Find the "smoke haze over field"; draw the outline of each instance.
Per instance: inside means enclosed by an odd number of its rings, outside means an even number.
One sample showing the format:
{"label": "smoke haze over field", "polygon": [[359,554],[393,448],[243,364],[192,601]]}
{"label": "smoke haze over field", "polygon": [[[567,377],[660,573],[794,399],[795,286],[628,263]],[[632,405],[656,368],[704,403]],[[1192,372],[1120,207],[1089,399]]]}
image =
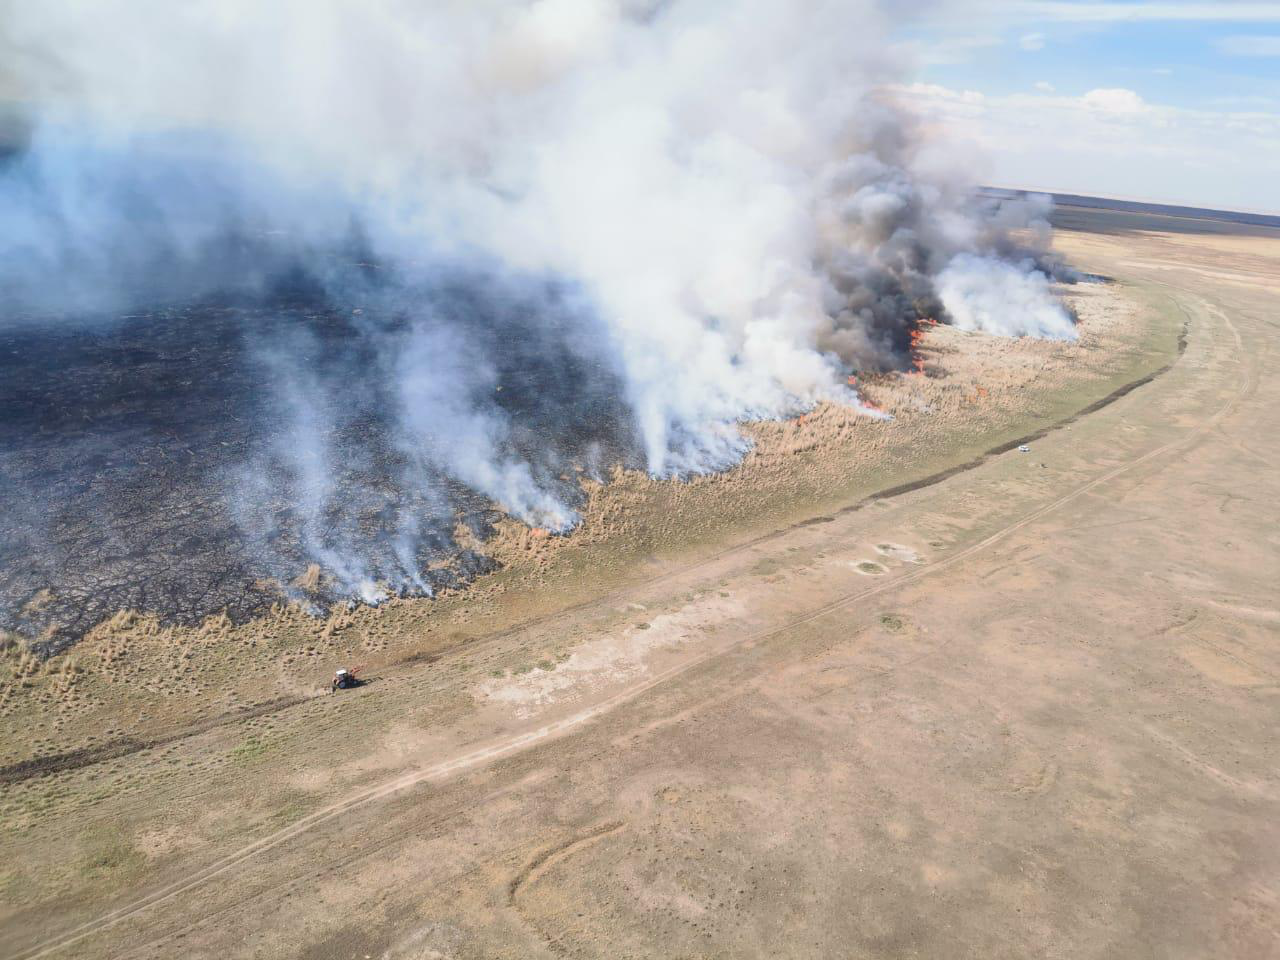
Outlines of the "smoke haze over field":
{"label": "smoke haze over field", "polygon": [[[229,453],[202,468],[254,557],[242,573],[285,578],[318,561],[341,592],[374,600],[388,589],[428,590],[426,564],[452,548],[452,530],[475,495],[534,525],[563,530],[575,522],[576,478],[621,463],[664,475],[723,469],[746,451],[737,421],[791,414],[821,399],[857,404],[844,379],[852,369],[903,369],[913,328],[924,315],[1003,335],[1075,336],[1042,271],[1046,209],[1034,201],[978,201],[946,156],[876,89],[903,76],[883,51],[894,20],[925,4],[767,0],[563,0],[356,4],[339,0],[62,3],[17,0],[5,6],[0,51],[13,104],[0,166],[1,333],[17,352],[78,336],[142,338],[160,310],[167,339],[186,322],[228,330],[226,385],[253,394],[225,405],[250,412]],[[35,483],[26,436],[44,416],[32,400],[31,419],[5,435],[6,481],[20,494]],[[48,571],[10,580],[8,603]],[[148,427],[142,413],[127,423],[130,436]],[[35,534],[7,532],[9,551]]]}

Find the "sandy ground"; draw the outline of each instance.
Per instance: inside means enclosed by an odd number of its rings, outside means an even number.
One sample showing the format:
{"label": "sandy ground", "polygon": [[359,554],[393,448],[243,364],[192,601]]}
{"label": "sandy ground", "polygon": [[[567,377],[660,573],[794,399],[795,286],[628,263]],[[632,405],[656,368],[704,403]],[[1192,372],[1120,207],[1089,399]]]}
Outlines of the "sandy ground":
{"label": "sandy ground", "polygon": [[[759,425],[757,451],[737,472],[683,486],[624,476],[595,492],[583,530],[563,540],[512,529],[488,546],[508,567],[460,596],[311,620],[289,609],[249,626],[179,631],[124,613],[71,655],[42,664],[10,649],[4,693],[0,893],[3,956],[431,957],[684,956],[1265,957],[1280,954],[1280,808],[1275,723],[1280,699],[1277,391],[1267,373],[1275,354],[1280,238],[1137,232],[1109,218],[1104,231],[1061,233],[1062,249],[1084,267],[1123,281],[1083,292],[1081,345],[1010,344],[936,330],[925,343],[926,374],[865,385],[898,418],[887,426],[825,408],[796,424]],[[365,656],[372,683],[344,696],[314,695],[335,660]],[[1095,411],[1090,404],[1157,371],[1159,375]],[[1039,431],[1028,452],[987,452]]]}

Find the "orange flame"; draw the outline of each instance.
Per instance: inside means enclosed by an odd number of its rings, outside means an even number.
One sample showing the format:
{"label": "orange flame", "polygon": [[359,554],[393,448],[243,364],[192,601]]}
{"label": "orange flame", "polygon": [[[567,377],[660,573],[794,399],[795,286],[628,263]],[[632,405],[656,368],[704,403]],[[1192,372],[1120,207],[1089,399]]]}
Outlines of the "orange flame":
{"label": "orange flame", "polygon": [[[920,349],[927,331],[918,326],[909,332],[912,373],[922,375],[925,371],[925,359]],[[920,318],[920,324],[936,325],[936,321],[931,318]]]}

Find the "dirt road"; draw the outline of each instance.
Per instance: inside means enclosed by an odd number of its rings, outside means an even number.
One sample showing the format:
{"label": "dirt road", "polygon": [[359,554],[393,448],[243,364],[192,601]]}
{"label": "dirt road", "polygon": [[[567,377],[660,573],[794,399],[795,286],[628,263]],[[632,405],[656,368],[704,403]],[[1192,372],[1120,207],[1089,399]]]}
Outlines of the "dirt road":
{"label": "dirt road", "polygon": [[[1274,956],[1280,945],[1280,799],[1275,722],[1280,701],[1280,609],[1276,601],[1280,508],[1275,357],[1280,240],[1226,252],[1201,237],[1069,234],[1064,243],[1084,267],[1158,286],[1187,317],[1186,351],[1166,374],[1061,429],[932,485],[858,506],[653,578],[623,594],[419,668],[390,673],[349,697],[319,699],[253,724],[237,745],[220,730],[169,747],[170,775],[129,757],[155,792],[99,801],[129,845],[107,835],[83,869],[99,872],[108,895],[8,915],[5,955],[158,957],[951,956]],[[512,668],[512,650],[562,650],[536,666]],[[212,773],[196,784],[181,769],[213,758]],[[1240,280],[1204,275],[1226,256]]]}

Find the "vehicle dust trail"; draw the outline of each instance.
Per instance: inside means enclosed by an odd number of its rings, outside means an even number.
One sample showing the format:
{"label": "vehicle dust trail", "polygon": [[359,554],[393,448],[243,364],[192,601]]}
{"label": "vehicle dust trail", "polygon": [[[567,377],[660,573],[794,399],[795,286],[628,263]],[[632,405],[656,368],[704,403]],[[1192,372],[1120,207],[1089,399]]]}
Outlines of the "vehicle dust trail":
{"label": "vehicle dust trail", "polygon": [[[734,649],[757,644],[875,596],[888,593],[954,567],[1118,477],[1158,459],[1196,444],[1257,388],[1255,359],[1245,351],[1242,337],[1226,313],[1197,296],[1204,310],[1220,318],[1234,337],[1241,374],[1236,392],[1222,407],[1185,434],[1112,469],[1027,514],[959,552],[931,564],[847,594],[790,621],[707,649],[697,656],[655,674],[577,713],[389,780],[312,813],[285,828],[261,838],[179,880],[80,925],[63,934],[13,955],[13,960],[33,960],[50,955],[200,887],[251,860],[353,810],[421,784],[444,779],[520,751],[578,728],[680,675]],[[913,665],[945,649],[944,645],[884,672]],[[1170,285],[1170,289],[1189,298],[1193,293]],[[1175,299],[1179,306],[1190,320],[1185,307]]]}

